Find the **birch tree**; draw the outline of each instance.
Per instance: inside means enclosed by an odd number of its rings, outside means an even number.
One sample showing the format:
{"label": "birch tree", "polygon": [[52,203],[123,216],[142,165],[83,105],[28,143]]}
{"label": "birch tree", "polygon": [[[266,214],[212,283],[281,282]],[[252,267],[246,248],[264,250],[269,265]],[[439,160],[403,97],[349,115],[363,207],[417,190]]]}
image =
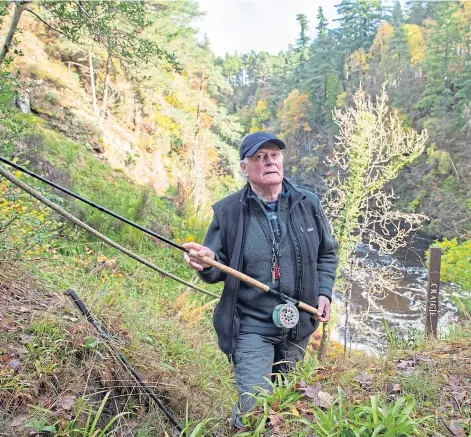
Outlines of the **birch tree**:
{"label": "birch tree", "polygon": [[398,248],[406,246],[408,236],[419,228],[426,217],[424,215],[397,211],[394,207],[395,196],[392,190],[388,189],[388,183],[395,179],[403,168],[414,161],[424,150],[427,137],[426,131],[419,133],[403,126],[398,114],[389,110],[388,97],[384,89],[374,102],[366,94],[364,90],[358,89],[353,98],[353,105],[345,110],[334,110],[333,118],[339,130],[332,153],[328,161],[335,175],[329,182],[330,187],[326,195],[326,210],[331,217],[335,235],[339,242],[339,290],[346,295],[346,329],[349,322],[352,281],[358,281],[362,283],[369,298],[373,298],[393,286],[396,273],[393,267],[373,268],[354,256],[355,247],[360,243],[369,243],[386,254],[393,254]]}

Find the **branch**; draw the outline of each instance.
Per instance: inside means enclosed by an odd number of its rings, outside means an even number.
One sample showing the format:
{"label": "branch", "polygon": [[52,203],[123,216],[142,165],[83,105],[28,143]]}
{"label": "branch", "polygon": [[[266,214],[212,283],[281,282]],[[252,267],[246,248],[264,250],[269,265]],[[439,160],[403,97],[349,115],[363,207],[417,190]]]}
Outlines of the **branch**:
{"label": "branch", "polygon": [[29,8],[25,8],[25,11],[27,11],[34,15],[37,18],[44,24],[49,28],[54,31],[59,33],[67,37],[67,35],[63,32],[60,30],[55,28],[48,23],[43,19],[36,13],[30,9]]}
{"label": "branch", "polygon": [[66,61],[63,63],[66,63],[70,65],[76,65],[81,67],[87,70],[90,70],[90,67],[76,62],[70,61]]}
{"label": "branch", "polygon": [[457,181],[459,182],[460,181],[460,177],[456,167],[452,159],[450,154],[448,152],[448,155],[452,165],[457,177]]}
{"label": "branch", "polygon": [[16,216],[14,217],[12,217],[4,226],[0,227],[0,233],[3,233],[7,228],[8,227],[19,217]]}

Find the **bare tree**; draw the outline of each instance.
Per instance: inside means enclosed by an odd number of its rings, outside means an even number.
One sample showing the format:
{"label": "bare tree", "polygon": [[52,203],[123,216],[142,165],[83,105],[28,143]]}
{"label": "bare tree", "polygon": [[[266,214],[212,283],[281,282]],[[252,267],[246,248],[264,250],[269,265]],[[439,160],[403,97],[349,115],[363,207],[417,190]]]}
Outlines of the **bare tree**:
{"label": "bare tree", "polygon": [[3,44],[0,49],[0,64],[2,64],[6,56],[10,50],[11,44],[12,46],[14,36],[18,26],[22,13],[26,9],[26,5],[33,0],[21,0],[14,3],[14,9],[12,17],[8,31]]}
{"label": "bare tree", "polygon": [[198,102],[196,114],[196,125],[194,139],[192,146],[189,151],[189,156],[191,164],[192,173],[193,203],[193,209],[196,215],[200,215],[204,204],[204,197],[206,189],[204,165],[205,159],[205,150],[200,138],[201,132],[201,116],[203,112],[202,100],[205,80],[205,71],[202,71],[199,85],[198,96]]}
{"label": "bare tree", "polygon": [[377,296],[393,284],[398,272],[393,268],[377,269],[363,263],[353,255],[359,242],[371,244],[386,254],[392,254],[398,249],[406,245],[408,236],[419,228],[426,217],[422,215],[394,210],[395,195],[388,187],[388,183],[395,179],[402,169],[417,158],[424,150],[427,137],[427,132],[418,133],[412,129],[404,127],[396,112],[390,112],[388,105],[388,97],[384,89],[374,103],[366,94],[361,88],[354,94],[353,105],[345,110],[334,109],[334,120],[339,129],[333,152],[327,164],[336,169],[334,177],[329,181],[330,188],[326,194],[326,210],[331,217],[335,235],[340,245],[339,254],[340,255],[338,289],[346,295],[345,334],[344,346],[346,350],[352,288],[354,281],[364,282],[364,291],[369,297]]}
{"label": "bare tree", "polygon": [[95,81],[95,77],[93,63],[93,55],[91,50],[89,50],[89,61],[90,81],[90,85],[92,96],[92,101],[94,114],[97,114],[98,112],[96,93]]}

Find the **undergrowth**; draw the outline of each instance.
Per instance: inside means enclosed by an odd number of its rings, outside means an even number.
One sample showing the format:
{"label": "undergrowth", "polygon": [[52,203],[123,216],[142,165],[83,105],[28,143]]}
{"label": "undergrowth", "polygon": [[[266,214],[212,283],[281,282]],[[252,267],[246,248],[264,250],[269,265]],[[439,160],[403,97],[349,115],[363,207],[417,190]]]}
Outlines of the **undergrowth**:
{"label": "undergrowth", "polygon": [[[6,181],[0,180],[0,403],[0,429],[12,435],[36,434],[66,436],[128,435],[142,436],[171,435],[171,427],[94,330],[62,294],[67,289],[74,289],[83,299],[118,347],[183,423],[185,436],[229,435],[228,416],[236,396],[230,366],[225,357],[217,348],[210,319],[216,300],[185,289],[77,230]],[[471,435],[470,416],[470,329],[458,326],[439,342],[427,341],[417,333],[409,332],[407,338],[397,332],[385,329],[391,347],[385,355],[376,357],[359,354],[327,353],[328,359],[319,364],[311,352],[291,375],[274,377],[270,390],[256,394],[257,407],[244,418],[247,429],[238,434],[242,436],[363,436],[440,435],[450,429],[458,436]],[[18,131],[24,134],[33,123],[38,146],[52,173],[68,171],[69,188],[126,217],[178,241],[201,240],[203,226],[193,216],[185,220],[173,209],[170,201],[129,183],[125,177],[89,155],[84,147],[53,133],[37,118],[17,116],[8,129],[23,123]],[[180,253],[105,215],[54,193],[16,171],[17,177],[40,188],[45,195],[69,209],[89,224],[166,270],[196,284],[198,278],[184,264]],[[33,162],[35,157],[19,154],[19,163]],[[219,292],[220,286],[210,286],[211,291]]]}
{"label": "undergrowth", "polygon": [[[78,339],[71,335],[72,326],[64,323],[63,318],[72,318],[84,328],[71,304],[57,297],[67,289],[75,289],[126,351],[126,355],[150,381],[157,381],[157,391],[164,393],[165,400],[182,420],[189,404],[188,420],[229,410],[235,397],[229,365],[224,355],[216,350],[208,315],[215,304],[214,299],[189,291],[99,242],[90,239],[80,231],[63,222],[52,212],[5,180],[0,180],[0,253],[1,271],[16,273],[0,277],[0,288],[7,294],[17,279],[17,271],[26,271],[25,291],[33,277],[42,291],[34,300],[43,301],[43,294],[55,296],[60,305],[58,314],[54,306],[42,308],[44,319],[37,313],[20,326],[16,317],[5,319],[15,327],[13,337],[0,328],[0,351],[7,370],[2,369],[1,387],[5,392],[6,413],[0,418],[0,422],[13,423],[18,414],[26,420],[17,421],[17,426],[37,432],[53,432],[57,435],[91,435],[82,419],[91,411],[97,412],[97,402],[104,399],[106,384],[99,389],[84,376],[83,367],[103,366],[113,368],[115,360],[103,351],[103,346],[93,331]],[[186,228],[184,222],[165,200],[149,194],[145,189],[134,188],[121,174],[111,172],[91,158],[87,163],[88,167],[73,179],[81,193],[97,201],[97,190],[79,178],[92,174],[101,178],[100,171],[108,171],[116,183],[108,185],[102,194],[107,207],[144,225],[150,224],[141,217],[155,217],[177,239],[186,239],[187,234],[198,234],[195,229]],[[43,194],[80,216],[88,222],[159,266],[190,281],[197,282],[194,273],[185,267],[181,254],[101,214],[61,198],[41,186]],[[142,435],[155,435],[167,426],[145,398],[130,377],[119,379],[110,374],[108,379],[119,383],[109,400],[117,404],[115,413],[102,414],[115,430],[125,426]],[[75,367],[79,368],[73,403],[67,411],[82,411],[74,417],[69,414],[58,419],[50,400],[71,387],[60,378]],[[138,424],[127,413],[135,413],[134,409],[123,409],[129,388],[134,392],[136,408],[141,408]],[[55,392],[43,391],[31,382],[36,379],[55,387]],[[14,175],[33,185],[38,185],[19,171]],[[30,313],[31,307],[24,305],[25,313]],[[39,414],[30,405],[40,406]],[[203,394],[205,399],[203,404],[199,399]]]}

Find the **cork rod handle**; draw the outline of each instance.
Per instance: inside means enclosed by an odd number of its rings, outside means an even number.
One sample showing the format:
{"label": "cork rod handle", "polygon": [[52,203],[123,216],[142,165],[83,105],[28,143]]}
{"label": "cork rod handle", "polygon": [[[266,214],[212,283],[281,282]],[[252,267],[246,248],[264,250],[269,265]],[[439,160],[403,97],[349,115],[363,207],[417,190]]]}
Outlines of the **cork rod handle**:
{"label": "cork rod handle", "polygon": [[[188,252],[190,256],[200,260],[204,263],[216,268],[240,280],[261,290],[265,292],[270,292],[270,287],[257,280],[234,269],[216,261],[213,259],[207,256],[202,257],[198,255],[198,252],[192,249]],[[307,304],[303,302],[299,301],[297,305],[299,309],[309,313],[313,316],[317,316],[318,313],[316,308]]]}
{"label": "cork rod handle", "polygon": [[189,252],[189,255],[200,260],[204,263],[216,268],[234,277],[265,292],[269,292],[269,287],[261,282],[234,269],[216,261],[208,256],[200,257],[197,252],[192,248]]}

